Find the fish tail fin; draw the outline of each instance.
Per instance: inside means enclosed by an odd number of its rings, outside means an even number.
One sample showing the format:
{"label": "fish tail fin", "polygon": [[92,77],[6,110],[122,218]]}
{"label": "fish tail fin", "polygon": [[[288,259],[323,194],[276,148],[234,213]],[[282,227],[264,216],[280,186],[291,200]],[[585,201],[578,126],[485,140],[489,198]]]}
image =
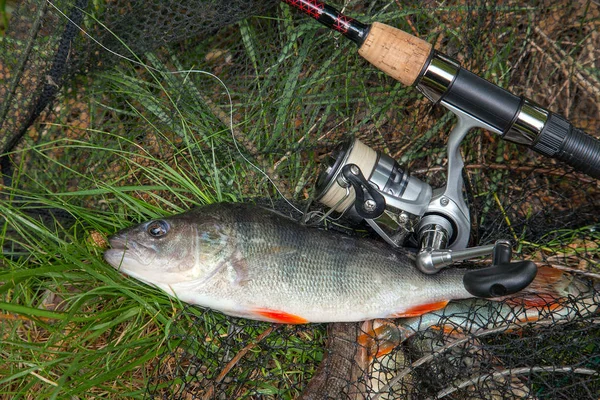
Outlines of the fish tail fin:
{"label": "fish tail fin", "polygon": [[[545,306],[569,295],[578,295],[583,293],[589,289],[584,281],[571,274],[552,267],[544,266],[538,268],[537,276],[528,287],[524,289],[516,299],[528,306]],[[508,303],[513,300],[507,299]]]}
{"label": "fish tail fin", "polygon": [[570,282],[567,274],[560,270],[555,268],[544,266],[540,266],[538,270],[536,277],[526,290],[531,290],[537,292],[561,292],[567,287]]}
{"label": "fish tail fin", "polygon": [[537,269],[538,273],[532,283],[525,289],[513,297],[506,297],[497,300],[504,300],[508,305],[518,307],[513,309],[513,318],[521,322],[533,322],[545,317],[560,315],[566,317],[585,314],[587,315],[597,311],[600,299],[600,289],[598,285],[592,286],[590,282],[572,273],[544,266]]}

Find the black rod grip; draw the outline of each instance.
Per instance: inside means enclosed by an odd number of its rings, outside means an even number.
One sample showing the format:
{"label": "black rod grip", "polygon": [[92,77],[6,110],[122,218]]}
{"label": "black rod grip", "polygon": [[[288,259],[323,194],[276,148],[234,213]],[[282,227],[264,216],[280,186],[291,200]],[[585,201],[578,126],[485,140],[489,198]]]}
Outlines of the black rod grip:
{"label": "black rod grip", "polygon": [[600,178],[600,141],[581,130],[573,126],[569,121],[558,115],[551,113],[538,138],[531,148],[537,152],[564,162],[576,169],[596,179]]}
{"label": "black rod grip", "polygon": [[454,80],[441,99],[461,109],[471,115],[475,116],[500,131],[506,130],[510,125],[519,109],[521,103],[521,99],[504,89],[482,78],[463,68],[460,68]]}

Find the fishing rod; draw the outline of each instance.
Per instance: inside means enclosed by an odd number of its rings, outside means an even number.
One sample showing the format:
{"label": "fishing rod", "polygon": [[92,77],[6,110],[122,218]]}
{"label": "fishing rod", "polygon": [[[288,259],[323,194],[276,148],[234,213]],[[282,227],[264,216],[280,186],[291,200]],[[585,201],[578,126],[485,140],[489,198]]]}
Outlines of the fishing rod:
{"label": "fishing rod", "polygon": [[431,44],[404,31],[379,22],[368,25],[346,16],[327,4],[317,0],[281,0],[326,26],[340,33],[357,44],[359,54],[373,65],[393,78],[408,86],[414,86],[435,104],[448,105],[480,122],[479,127],[498,133],[503,139],[526,146],[543,155],[557,159],[594,178],[600,178],[600,141],[573,126],[567,119],[542,107],[523,96],[517,96],[461,67],[457,61],[446,55],[433,49]]}
{"label": "fishing rod", "polygon": [[498,134],[504,139],[529,147],[539,153],[562,161],[595,178],[600,178],[600,142],[574,126],[564,118],[523,97],[516,96],[461,67],[457,61],[433,49],[429,43],[403,31],[378,22],[368,25],[346,16],[330,6],[317,0],[282,0],[356,43],[360,55],[379,69],[407,86],[414,86],[435,104],[440,104],[456,115],[458,122],[449,135],[447,146],[448,158],[446,184],[436,189],[405,172],[391,157],[376,151],[357,140],[347,142],[335,148],[319,175],[315,189],[316,200],[330,208],[326,216],[335,211],[365,222],[392,247],[415,246],[420,249],[416,258],[416,267],[425,274],[434,274],[456,262],[492,254],[491,266],[467,272],[464,277],[465,288],[476,297],[496,297],[516,293],[530,284],[538,271],[532,261],[511,262],[512,252],[510,241],[502,239],[491,245],[468,247],[471,226],[469,209],[464,199],[463,160],[459,150],[460,144],[472,128],[483,128]]}

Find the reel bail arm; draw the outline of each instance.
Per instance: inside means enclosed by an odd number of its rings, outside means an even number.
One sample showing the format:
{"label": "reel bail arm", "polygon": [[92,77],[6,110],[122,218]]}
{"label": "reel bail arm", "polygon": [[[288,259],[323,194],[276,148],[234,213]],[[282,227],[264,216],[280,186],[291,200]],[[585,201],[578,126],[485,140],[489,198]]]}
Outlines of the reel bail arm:
{"label": "reel bail arm", "polygon": [[384,212],[386,205],[384,197],[376,190],[372,187],[363,175],[362,172],[358,166],[354,164],[347,164],[342,168],[341,175],[343,180],[354,188],[356,197],[355,204],[355,209],[359,216],[366,219],[371,219],[379,217]]}
{"label": "reel bail arm", "polygon": [[[447,153],[448,159],[446,185],[433,191],[433,196],[418,226],[418,239],[422,249],[430,247],[434,250],[446,248],[457,249],[463,249],[467,247],[469,239],[471,226],[469,209],[464,199],[464,182],[462,174],[464,163],[460,150],[461,143],[470,130],[474,128],[483,128],[493,130],[494,128],[473,116],[451,105],[452,104],[441,103],[457,116],[457,123],[449,136],[447,146]],[[435,240],[434,236],[446,236],[444,241]],[[435,273],[439,268],[434,271],[430,269],[421,270],[426,273]],[[421,265],[428,265],[424,261]]]}

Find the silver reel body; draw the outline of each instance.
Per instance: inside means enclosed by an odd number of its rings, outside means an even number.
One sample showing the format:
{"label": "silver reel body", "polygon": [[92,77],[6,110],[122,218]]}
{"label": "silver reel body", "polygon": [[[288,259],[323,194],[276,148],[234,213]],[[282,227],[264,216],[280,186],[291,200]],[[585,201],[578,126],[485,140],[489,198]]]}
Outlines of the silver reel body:
{"label": "silver reel body", "polygon": [[[316,199],[338,213],[358,214],[388,243],[395,247],[405,246],[408,235],[415,235],[422,251],[436,251],[442,249],[461,250],[467,247],[470,235],[470,215],[463,193],[464,184],[462,174],[464,164],[459,147],[469,130],[475,127],[482,127],[494,132],[494,128],[448,104],[443,104],[458,116],[458,123],[449,135],[447,147],[448,159],[446,184],[442,187],[434,189],[428,184],[411,175],[400,167],[397,162],[387,155],[375,151],[356,139],[337,148],[319,177],[316,188]],[[350,183],[343,172],[345,166],[354,166],[351,171],[359,172],[366,182],[360,189]],[[433,266],[424,256],[418,266],[424,273],[433,273],[448,264],[446,262]],[[357,189],[371,195],[362,196],[362,202],[357,201]],[[381,211],[377,213],[370,213],[377,205]],[[378,197],[385,204],[379,205],[374,197]]]}

